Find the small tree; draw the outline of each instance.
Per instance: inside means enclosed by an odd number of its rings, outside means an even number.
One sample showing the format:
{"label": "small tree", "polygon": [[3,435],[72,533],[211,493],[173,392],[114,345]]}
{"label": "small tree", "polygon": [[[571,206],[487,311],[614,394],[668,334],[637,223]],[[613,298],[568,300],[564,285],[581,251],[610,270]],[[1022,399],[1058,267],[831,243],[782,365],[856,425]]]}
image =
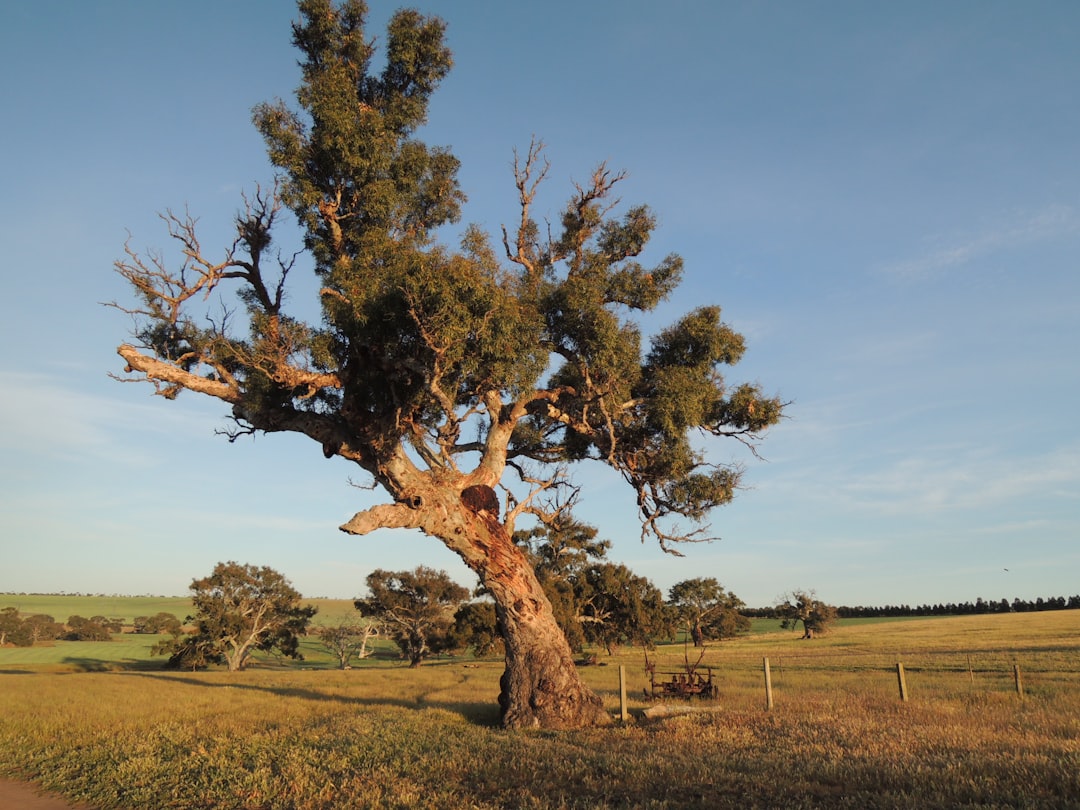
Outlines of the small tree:
{"label": "small tree", "polygon": [[781,628],[786,629],[797,629],[800,622],[803,626],[803,638],[811,639],[818,635],[823,635],[837,618],[837,609],[818,600],[814,591],[795,590],[781,597],[781,601],[776,607],[776,615],[781,618]]}
{"label": "small tree", "polygon": [[597,539],[598,529],[576,520],[556,520],[527,532],[518,532],[514,539],[524,548],[551,603],[557,620],[573,650],[581,651],[586,642],[603,645],[610,655],[616,643],[647,643],[668,629],[662,595],[647,579],[637,576],[625,566],[612,563],[605,558],[612,542]]}
{"label": "small tree", "polygon": [[271,568],[240,564],[231,561],[217,564],[210,576],[192,581],[193,603],[197,613],[186,620],[196,624],[196,632],[157,646],[155,652],[170,654],[168,666],[197,669],[212,663],[225,663],[231,672],[246,668],[254,651],[276,652],[291,658],[302,658],[298,650],[298,641],[317,611],[316,607],[300,605],[301,596],[284,576]]}
{"label": "small tree", "polygon": [[454,645],[452,634],[454,612],[460,604],[469,598],[469,591],[451,579],[446,572],[421,566],[412,571],[393,572],[377,569],[367,576],[366,580],[370,594],[367,598],[356,600],[354,604],[363,616],[373,618],[385,626],[412,667],[417,667],[430,655],[452,649]]}
{"label": "small tree", "polygon": [[586,636],[583,625],[581,601],[584,572],[593,564],[604,560],[612,542],[606,540],[597,540],[598,530],[594,527],[571,518],[516,532],[514,539],[524,550],[551,605],[556,620],[572,650],[581,652],[586,642]]}
{"label": "small tree", "polygon": [[706,640],[727,638],[749,630],[751,621],[740,612],[746,605],[732,593],[726,592],[715,578],[693,578],[676,583],[669,591],[669,604],[678,620],[689,634],[696,648],[702,646]]}
{"label": "small tree", "polygon": [[363,659],[371,655],[371,651],[368,647],[369,641],[380,634],[380,625],[373,621],[347,621],[335,625],[318,628],[316,632],[323,646],[337,658],[341,670],[349,669],[353,659]]}

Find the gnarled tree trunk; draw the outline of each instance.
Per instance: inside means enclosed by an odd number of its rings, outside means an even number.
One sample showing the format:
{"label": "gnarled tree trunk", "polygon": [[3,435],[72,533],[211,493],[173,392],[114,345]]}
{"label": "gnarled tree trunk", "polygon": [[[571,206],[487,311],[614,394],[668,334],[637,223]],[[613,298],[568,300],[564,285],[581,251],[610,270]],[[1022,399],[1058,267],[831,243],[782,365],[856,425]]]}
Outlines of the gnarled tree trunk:
{"label": "gnarled tree trunk", "polygon": [[523,564],[487,578],[485,584],[495,597],[497,614],[506,649],[505,670],[500,682],[499,701],[503,725],[512,728],[534,727],[568,728],[606,724],[611,721],[600,700],[581,680],[564,633],[557,623],[550,603],[520,549],[513,547]]}
{"label": "gnarled tree trunk", "polygon": [[357,516],[341,529],[359,535],[380,527],[411,526],[437,538],[462,558],[494,598],[501,632],[506,646],[505,671],[501,679],[500,709],[504,727],[566,729],[609,724],[611,719],[598,696],[582,682],[565,635],[555,619],[554,611],[523,550],[516,545],[497,517],[485,510],[473,511],[452,487],[427,487],[420,492],[414,487],[404,504],[375,508]]}
{"label": "gnarled tree trunk", "polygon": [[527,558],[495,517],[464,511],[461,529],[447,545],[459,553],[493,597],[506,651],[505,670],[501,678],[499,702],[503,726],[510,728],[540,727],[550,729],[574,728],[607,724],[611,721],[599,698],[581,680],[564,633],[557,623],[552,607]]}

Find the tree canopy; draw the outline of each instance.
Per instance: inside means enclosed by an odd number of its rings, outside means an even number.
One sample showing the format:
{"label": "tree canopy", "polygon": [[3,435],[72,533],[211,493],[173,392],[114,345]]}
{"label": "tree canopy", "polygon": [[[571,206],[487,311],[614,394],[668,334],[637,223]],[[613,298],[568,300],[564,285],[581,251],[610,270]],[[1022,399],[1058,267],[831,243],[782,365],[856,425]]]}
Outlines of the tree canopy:
{"label": "tree canopy", "polygon": [[828,631],[831,624],[837,619],[838,613],[836,608],[818,599],[815,590],[795,590],[781,597],[781,602],[775,607],[776,615],[781,618],[781,627],[785,629],[796,629],[801,622],[804,631],[803,638],[811,639]]}
{"label": "tree canopy", "polygon": [[210,576],[194,580],[190,586],[195,614],[186,620],[195,623],[195,632],[162,644],[156,652],[169,654],[169,666],[196,669],[212,663],[225,663],[230,671],[245,669],[254,651],[275,652],[291,658],[301,658],[298,647],[300,637],[317,611],[316,607],[300,605],[301,595],[282,574],[266,566],[258,567],[231,561],[217,564]]}
{"label": "tree canopy", "polygon": [[374,619],[384,626],[412,667],[418,666],[429,656],[454,648],[457,644],[453,632],[455,612],[469,597],[469,591],[451,579],[445,571],[437,571],[425,566],[420,566],[412,571],[393,572],[377,569],[366,577],[370,596],[355,600],[354,604],[363,616]]}
{"label": "tree canopy", "polygon": [[669,603],[680,621],[690,635],[695,646],[702,646],[707,639],[724,639],[749,630],[751,621],[742,613],[746,606],[744,602],[732,593],[726,591],[715,578],[705,578],[694,578],[681,581],[672,586],[669,591]]}
{"label": "tree canopy", "polygon": [[[407,9],[392,16],[376,69],[376,44],[364,29],[366,6],[361,0],[301,0],[292,39],[302,56],[296,108],[279,101],[257,105],[253,117],[278,175],[274,185],[246,196],[232,244],[215,257],[202,246],[193,217],[164,217],[181,256],[175,266],[161,254],[142,255],[129,247],[116,269],[135,289],[137,304],[119,307],[135,317],[134,342],[118,347],[128,371],[170,400],[186,389],[217,398],[230,406],[232,434],[291,431],[313,438],[327,458],[337,457],[363,469],[390,500],[357,513],[340,528],[356,535],[387,528],[414,528],[440,539],[471,568],[494,598],[507,644],[508,675],[501,700],[506,725],[578,725],[605,720],[599,700],[578,680],[541,588],[512,536],[520,518],[550,521],[573,506],[577,493],[568,470],[581,461],[606,465],[623,477],[636,500],[643,533],[671,551],[681,541],[707,539],[707,513],[732,499],[743,475],[739,463],[707,457],[699,436],[729,437],[754,449],[763,432],[781,418],[782,402],[752,383],[728,383],[722,371],[744,355],[744,339],[721,320],[719,305],[703,304],[646,340],[635,317],[653,310],[675,290],[685,268],[676,253],[644,259],[657,219],[646,205],[622,205],[616,193],[626,176],[602,164],[574,190],[555,224],[544,228],[533,205],[550,168],[539,140],[515,157],[513,175],[518,205],[498,238],[469,226],[456,248],[438,242],[439,228],[458,220],[465,197],[458,180],[459,162],[448,148],[429,146],[417,137],[431,96],[452,65],[442,21]],[[289,293],[304,262],[276,245],[284,208],[301,224],[305,254],[318,281],[321,321],[307,324],[288,311]],[[203,319],[199,311],[207,295],[223,296],[222,316]]]}

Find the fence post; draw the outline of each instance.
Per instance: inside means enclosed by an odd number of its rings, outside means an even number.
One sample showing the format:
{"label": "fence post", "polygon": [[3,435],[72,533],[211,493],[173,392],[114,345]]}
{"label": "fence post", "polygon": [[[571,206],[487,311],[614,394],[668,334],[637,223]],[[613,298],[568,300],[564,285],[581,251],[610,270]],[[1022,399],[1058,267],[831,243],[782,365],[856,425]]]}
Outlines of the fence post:
{"label": "fence post", "polygon": [[902,662],[897,662],[896,669],[900,695],[900,699],[905,703],[908,699],[908,695],[904,668]]}
{"label": "fence post", "polygon": [[771,678],[770,665],[768,657],[764,657],[763,660],[764,673],[766,696],[767,710],[771,711],[774,705],[773,700],[772,683]]}
{"label": "fence post", "polygon": [[621,721],[625,722],[628,720],[627,699],[626,684],[625,669],[625,665],[619,665],[619,672],[620,694],[620,715]]}
{"label": "fence post", "polygon": [[1014,666],[1014,678],[1016,691],[1021,700],[1024,698],[1024,693],[1020,667],[1017,662]]}

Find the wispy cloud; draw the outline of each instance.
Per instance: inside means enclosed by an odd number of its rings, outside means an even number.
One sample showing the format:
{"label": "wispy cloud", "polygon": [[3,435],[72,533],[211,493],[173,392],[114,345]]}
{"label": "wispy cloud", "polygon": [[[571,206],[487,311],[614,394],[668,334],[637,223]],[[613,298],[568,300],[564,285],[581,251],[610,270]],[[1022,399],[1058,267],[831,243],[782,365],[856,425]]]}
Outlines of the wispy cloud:
{"label": "wispy cloud", "polygon": [[842,488],[842,494],[852,506],[873,510],[883,514],[903,514],[937,512],[953,510],[986,510],[1038,496],[1069,497],[1080,489],[1080,447],[1074,445],[1058,448],[1045,454],[1006,459],[960,448],[945,453],[914,455],[862,475],[848,477]]}
{"label": "wispy cloud", "polygon": [[161,408],[158,402],[149,403],[149,396],[140,400],[108,397],[83,391],[52,375],[33,372],[0,370],[0,385],[10,395],[0,400],[0,423],[6,427],[0,434],[0,447],[13,456],[37,457],[44,455],[67,459],[88,456],[137,463],[140,453],[133,442],[117,442],[118,436],[147,431],[170,432],[193,430],[191,410]]}
{"label": "wispy cloud", "polygon": [[1056,238],[1063,235],[1080,231],[1080,214],[1073,207],[1065,205],[1050,205],[1035,212],[1017,212],[1003,225],[963,237],[954,237],[946,244],[917,257],[889,264],[882,269],[885,274],[908,279],[919,279],[966,265],[979,258],[1003,250]]}

